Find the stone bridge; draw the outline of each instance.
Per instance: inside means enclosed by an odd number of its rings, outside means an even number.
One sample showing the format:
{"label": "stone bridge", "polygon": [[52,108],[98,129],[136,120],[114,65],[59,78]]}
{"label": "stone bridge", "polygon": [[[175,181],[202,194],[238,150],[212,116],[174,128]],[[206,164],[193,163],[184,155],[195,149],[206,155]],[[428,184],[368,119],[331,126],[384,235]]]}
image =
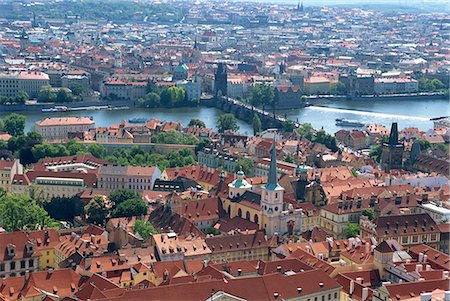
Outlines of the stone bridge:
{"label": "stone bridge", "polygon": [[[289,120],[284,116],[279,115],[260,108],[257,108],[247,103],[231,98],[224,96],[220,97],[217,97],[215,101],[215,106],[220,109],[228,113],[232,113],[238,118],[247,122],[252,123],[253,118],[254,114],[257,114],[261,121],[262,127],[264,129],[273,128],[277,128],[281,129],[284,121]],[[297,127],[301,126],[299,122],[294,122]]]}

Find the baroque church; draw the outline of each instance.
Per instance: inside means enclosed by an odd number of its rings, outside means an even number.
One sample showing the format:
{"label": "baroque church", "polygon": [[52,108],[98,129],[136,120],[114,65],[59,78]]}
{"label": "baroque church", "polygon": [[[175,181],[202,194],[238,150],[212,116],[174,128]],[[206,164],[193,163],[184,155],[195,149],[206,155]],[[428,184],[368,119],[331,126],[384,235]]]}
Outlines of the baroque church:
{"label": "baroque church", "polygon": [[267,235],[271,236],[275,234],[282,235],[300,235],[302,228],[302,209],[294,209],[292,204],[284,203],[284,193],[285,189],[279,185],[277,175],[276,142],[274,141],[271,151],[271,160],[267,184],[263,186],[260,192],[256,192],[256,187],[246,181],[244,173],[241,171],[237,172],[236,179],[228,185],[228,197],[222,201],[224,210],[228,213],[229,217],[233,218],[237,216],[258,224],[260,229],[264,229]]}

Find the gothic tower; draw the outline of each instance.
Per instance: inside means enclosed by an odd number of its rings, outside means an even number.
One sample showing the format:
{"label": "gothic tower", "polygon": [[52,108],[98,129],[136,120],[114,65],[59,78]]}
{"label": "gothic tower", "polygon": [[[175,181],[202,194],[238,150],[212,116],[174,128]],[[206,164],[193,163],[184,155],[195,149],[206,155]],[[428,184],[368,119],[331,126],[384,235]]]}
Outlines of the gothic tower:
{"label": "gothic tower", "polygon": [[214,86],[215,90],[215,94],[216,96],[221,95],[227,95],[227,72],[226,65],[223,63],[219,63],[215,74]]}
{"label": "gothic tower", "polygon": [[403,143],[399,143],[398,138],[398,125],[394,122],[392,125],[390,134],[389,141],[382,144],[381,163],[383,167],[386,171],[393,169],[401,169],[402,167],[404,147]]}
{"label": "gothic tower", "polygon": [[261,195],[261,205],[260,209],[263,221],[260,225],[261,228],[265,229],[266,234],[270,236],[281,231],[280,226],[280,217],[283,210],[283,200],[284,188],[278,184],[277,173],[276,146],[276,140],[275,135],[274,139],[271,152],[271,159],[268,180],[267,184],[262,188]]}

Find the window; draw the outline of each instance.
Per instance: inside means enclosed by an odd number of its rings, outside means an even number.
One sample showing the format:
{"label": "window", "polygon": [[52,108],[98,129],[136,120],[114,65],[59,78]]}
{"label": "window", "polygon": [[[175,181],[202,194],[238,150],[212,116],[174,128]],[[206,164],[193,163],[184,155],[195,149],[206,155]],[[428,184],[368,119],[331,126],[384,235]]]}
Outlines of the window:
{"label": "window", "polygon": [[22,260],[20,263],[20,268],[23,269],[26,267],[26,263],[25,260]]}
{"label": "window", "polygon": [[5,264],[4,263],[0,263],[0,271],[4,271],[5,269]]}
{"label": "window", "polygon": [[337,292],[334,293],[334,298],[337,299]]}
{"label": "window", "polygon": [[331,294],[328,294],[328,300],[331,300]]}
{"label": "window", "polygon": [[413,235],[412,237],[412,241],[413,243],[417,243],[419,239],[418,235]]}
{"label": "window", "polygon": [[34,261],[35,260],[31,259],[29,261],[29,267],[34,267]]}
{"label": "window", "polygon": [[322,295],[322,299],[321,297],[322,301],[325,301],[325,295]]}
{"label": "window", "polygon": [[407,244],[408,242],[408,237],[407,236],[403,236],[401,240],[402,245],[403,244]]}
{"label": "window", "polygon": [[16,263],[14,262],[10,262],[10,270],[15,270],[16,266]]}

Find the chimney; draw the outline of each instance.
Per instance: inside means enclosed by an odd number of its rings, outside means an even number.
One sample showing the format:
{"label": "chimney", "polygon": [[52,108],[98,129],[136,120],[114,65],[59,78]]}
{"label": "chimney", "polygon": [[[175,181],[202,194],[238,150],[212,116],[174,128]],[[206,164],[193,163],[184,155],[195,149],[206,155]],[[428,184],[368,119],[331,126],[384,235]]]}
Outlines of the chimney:
{"label": "chimney", "polygon": [[432,297],[432,293],[421,293],[420,296],[420,301],[431,301]]}
{"label": "chimney", "polygon": [[431,265],[427,264],[426,267],[426,271],[431,271]]}
{"label": "chimney", "polygon": [[370,254],[370,245],[367,241],[365,244],[365,252],[366,254]]}
{"label": "chimney", "polygon": [[366,287],[365,286],[362,290],[362,301],[365,301],[368,297],[368,288]]}
{"label": "chimney", "polygon": [[427,257],[429,256],[425,255],[423,257],[423,261],[424,263],[427,262]]}
{"label": "chimney", "polygon": [[361,277],[357,277],[356,280],[357,283],[362,284],[363,284],[364,279]]}
{"label": "chimney", "polygon": [[416,272],[421,272],[423,267],[422,268],[422,264],[416,264],[416,270],[415,268]]}
{"label": "chimney", "polygon": [[444,301],[450,301],[450,291],[445,291],[444,297]]}
{"label": "chimney", "polygon": [[420,251],[418,258],[418,262],[423,262],[423,260],[424,254],[421,252]]}
{"label": "chimney", "polygon": [[242,272],[242,269],[240,268],[239,267],[237,271],[239,276],[241,276]]}
{"label": "chimney", "polygon": [[350,283],[349,294],[352,295],[354,291],[354,280],[351,280]]}

